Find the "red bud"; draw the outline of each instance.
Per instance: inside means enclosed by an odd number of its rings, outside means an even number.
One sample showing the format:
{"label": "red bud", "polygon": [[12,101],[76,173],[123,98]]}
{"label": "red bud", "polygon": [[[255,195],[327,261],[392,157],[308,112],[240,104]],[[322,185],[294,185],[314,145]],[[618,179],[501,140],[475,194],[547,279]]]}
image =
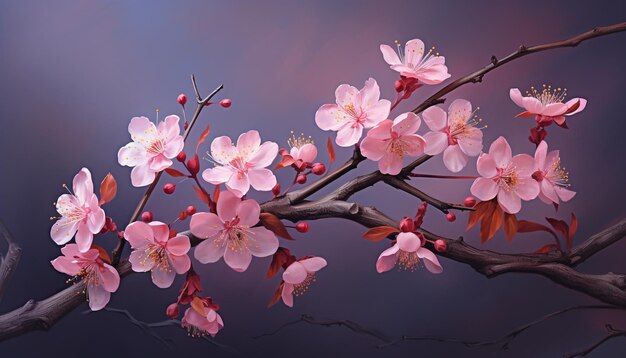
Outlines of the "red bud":
{"label": "red bud", "polygon": [[179,306],[177,303],[173,303],[169,305],[166,310],[166,314],[169,318],[174,319],[176,319],[179,315],[180,311],[179,310]]}
{"label": "red bud", "polygon": [[177,102],[182,106],[184,107],[187,101],[187,96],[184,94],[180,94],[177,98]]}
{"label": "red bud", "polygon": [[413,220],[407,217],[404,217],[400,222],[399,227],[402,232],[411,232],[415,231],[415,227],[414,222]]}
{"label": "red bud", "polygon": [[298,222],[295,227],[296,227],[296,230],[301,233],[307,233],[309,230],[309,224],[306,222]]}
{"label": "red bud", "polygon": [[198,173],[200,168],[198,155],[197,157],[197,154],[194,158],[190,159],[187,163],[187,167],[191,174],[194,175]]}
{"label": "red bud", "polygon": [[325,165],[322,163],[314,163],[312,166],[311,172],[316,175],[323,175],[326,170]]}
{"label": "red bud", "polygon": [[174,229],[170,229],[169,232],[169,238],[173,238],[173,237],[177,236],[177,231]]}
{"label": "red bud", "polygon": [[434,244],[435,250],[439,252],[445,252],[447,249],[447,245],[445,241],[441,240],[436,240]]}
{"label": "red bud", "polygon": [[146,211],[142,213],[141,217],[142,221],[148,223],[152,221],[153,221],[153,216],[152,212],[148,211]]}
{"label": "red bud", "polygon": [[124,237],[124,231],[119,231],[117,234],[117,235],[119,239],[123,239]]}
{"label": "red bud", "polygon": [[404,85],[402,81],[400,80],[396,80],[394,84],[394,87],[397,93],[402,92],[404,89]]}
{"label": "red bud", "polygon": [[176,158],[179,162],[184,163],[186,159],[186,155],[185,153],[181,151],[176,157]]}
{"label": "red bud", "polygon": [[163,190],[165,193],[169,195],[174,193],[176,186],[177,185],[170,183],[168,183],[164,185]]}
{"label": "red bud", "polygon": [[296,181],[299,184],[305,184],[307,180],[307,176],[303,174],[301,174],[297,176]]}
{"label": "red bud", "polygon": [[452,212],[450,212],[446,214],[446,220],[450,222],[454,222],[456,219],[456,215]]}
{"label": "red bud", "polygon": [[463,201],[463,205],[467,207],[474,207],[476,204],[476,200],[474,197],[470,196],[469,196]]}
{"label": "red bud", "polygon": [[224,99],[219,102],[219,104],[224,108],[229,108],[232,104],[231,100],[229,99]]}
{"label": "red bud", "polygon": [[195,207],[196,206],[191,205],[186,208],[186,212],[188,215],[192,215],[196,213],[197,211]]}
{"label": "red bud", "polygon": [[279,155],[283,156],[288,155],[290,154],[288,150],[284,148],[280,148],[279,153]]}
{"label": "red bud", "polygon": [[280,193],[281,187],[279,183],[278,183],[272,188],[272,192],[274,196],[278,196]]}

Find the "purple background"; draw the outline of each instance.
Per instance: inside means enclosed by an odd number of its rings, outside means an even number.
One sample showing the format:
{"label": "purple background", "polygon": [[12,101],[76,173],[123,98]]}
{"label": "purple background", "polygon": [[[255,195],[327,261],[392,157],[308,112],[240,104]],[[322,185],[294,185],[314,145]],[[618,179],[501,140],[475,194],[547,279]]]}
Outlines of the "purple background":
{"label": "purple background", "polygon": [[[520,46],[559,40],[600,25],[623,21],[625,5],[619,2],[586,3],[531,1],[513,3],[495,2],[339,1],[322,3],[272,2],[256,8],[254,2],[149,1],[54,2],[4,1],[0,3],[0,129],[1,166],[0,215],[24,249],[22,260],[0,306],[2,312],[18,307],[30,298],[41,299],[65,287],[65,278],[48,264],[60,251],[49,238],[49,217],[55,214],[52,204],[82,165],[90,168],[97,182],[110,170],[119,182],[118,197],[105,208],[122,226],[130,215],[144,190],[130,187],[129,169],[118,166],[115,152],[130,139],[125,127],[133,115],[180,114],[175,99],[180,92],[192,93],[188,75],[195,72],[203,95],[224,82],[223,97],[233,98],[231,109],[209,108],[202,116],[194,137],[210,122],[213,135],[235,136],[249,129],[259,129],[264,140],[274,140],[284,147],[291,129],[312,135],[322,148],[328,135],[315,127],[314,113],[321,104],[333,102],[335,87],[345,82],[359,87],[370,75],[379,81],[384,97],[392,97],[396,73],[387,69],[377,45],[419,37],[445,55],[453,79],[487,64],[491,55],[502,57]],[[444,274],[436,276],[425,271],[376,274],[374,263],[387,243],[368,243],[360,238],[365,229],[349,221],[331,220],[312,223],[311,232],[287,244],[297,255],[322,255],[330,263],[307,294],[297,299],[293,310],[279,304],[269,310],[265,307],[279,280],[263,279],[269,259],[255,259],[248,272],[235,273],[222,262],[199,267],[206,292],[221,304],[226,326],[216,340],[237,349],[244,356],[287,356],[352,355],[378,357],[413,354],[486,357],[504,354],[496,348],[470,349],[457,345],[428,342],[406,342],[384,350],[375,349],[376,340],[341,329],[298,324],[271,338],[251,339],[305,313],[320,319],[349,319],[392,335],[438,335],[479,340],[494,338],[530,320],[566,306],[596,301],[536,276],[509,274],[489,281],[467,266],[443,259]],[[505,134],[516,152],[532,153],[534,148],[526,139],[532,120],[512,118],[520,110],[508,99],[508,88],[550,83],[589,100],[588,108],[568,121],[571,129],[550,128],[549,147],[559,148],[578,196],[558,211],[540,203],[524,204],[523,218],[541,220],[546,215],[567,218],[573,210],[581,220],[577,243],[626,215],[622,140],[626,129],[622,103],[626,56],[625,33],[591,41],[573,49],[561,49],[524,58],[487,75],[482,84],[465,86],[449,97],[470,99],[490,127],[485,131],[485,144]],[[34,332],[0,344],[1,357],[28,357],[40,354],[74,356],[148,355],[165,356],[173,353],[120,316],[105,311],[82,316],[85,304],[58,323],[50,332]],[[603,335],[606,322],[626,329],[624,314],[617,312],[578,312],[553,320],[519,336],[505,354],[512,357],[551,357],[582,348]],[[145,274],[126,278],[109,306],[128,309],[144,321],[162,321],[166,305],[175,300],[180,280],[169,290],[156,289]],[[474,230],[464,235],[465,214],[454,224],[445,223],[441,214],[431,209],[424,227],[449,236],[465,235],[466,240],[482,248],[527,253],[548,242],[544,235],[520,235],[510,244],[501,233],[487,245],[481,245]],[[395,218],[415,213],[417,200],[379,184],[353,198],[362,203],[373,204]],[[199,204],[189,185],[183,183],[174,199],[158,192],[148,204],[158,220],[169,221],[189,203]],[[159,332],[174,341],[180,354],[227,354],[204,341],[188,338],[182,329],[166,328]],[[623,272],[625,243],[620,243],[579,268],[588,272]],[[423,180],[414,183],[445,200],[459,201],[468,195],[470,182]],[[594,357],[615,356],[626,349],[623,341],[615,340],[598,349]],[[421,88],[400,110],[409,110],[441,86]],[[446,173],[439,157],[420,168],[420,172]],[[116,239],[105,235],[97,242],[110,248]],[[278,175],[284,186],[293,174],[286,169]],[[375,167],[367,162],[356,172],[367,173]],[[351,151],[338,150],[338,161],[344,161]],[[475,173],[473,161],[463,173]],[[265,193],[256,196],[263,201],[270,196]]]}

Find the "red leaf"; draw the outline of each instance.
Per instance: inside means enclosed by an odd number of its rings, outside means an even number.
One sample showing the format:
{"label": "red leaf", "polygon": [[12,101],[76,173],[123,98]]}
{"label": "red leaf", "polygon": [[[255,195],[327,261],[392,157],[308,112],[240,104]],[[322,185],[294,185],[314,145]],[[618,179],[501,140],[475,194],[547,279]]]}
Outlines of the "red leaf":
{"label": "red leaf", "polygon": [[331,164],[335,161],[336,157],[334,149],[331,138],[329,136],[327,143],[327,148],[329,155],[330,160],[330,164]]}
{"label": "red leaf", "polygon": [[512,240],[515,235],[517,232],[517,219],[515,215],[514,214],[504,213],[504,230],[508,239],[508,240]]}
{"label": "red leaf", "polygon": [[196,146],[196,155],[197,155],[199,147],[206,139],[208,135],[210,132],[210,126],[207,125],[207,126],[200,136]]}
{"label": "red leaf", "polygon": [[524,117],[533,116],[534,114],[528,111],[524,111],[526,112],[522,112],[516,115],[515,118],[522,117]]}
{"label": "red leaf", "polygon": [[531,221],[525,220],[519,220],[518,223],[517,227],[517,231],[521,233],[526,233],[530,232],[543,231],[550,233],[555,239],[559,239],[558,238],[556,234],[553,230],[546,226],[542,224]]}
{"label": "red leaf", "polygon": [[571,213],[571,221],[569,231],[569,235],[573,241],[573,238],[577,230],[578,226],[578,222],[577,218],[574,213]]}
{"label": "red leaf", "polygon": [[175,169],[171,168],[166,168],[165,170],[167,174],[168,174],[173,177],[183,177],[186,175],[181,172]]}
{"label": "red leaf", "polygon": [[475,205],[475,211],[470,211],[469,215],[468,224],[466,228],[466,231],[470,229],[474,226],[480,221],[487,211],[491,211],[491,206],[495,202],[494,201],[488,201],[480,202]]}
{"label": "red leaf", "polygon": [[272,298],[268,304],[268,308],[272,306],[278,302],[280,300],[282,292],[284,285],[284,281],[281,281],[281,282],[274,293],[272,297]]}
{"label": "red leaf", "polygon": [[210,199],[207,194],[204,193],[201,189],[194,185],[193,187],[195,192],[202,201],[208,205],[209,203],[210,205]]}
{"label": "red leaf", "polygon": [[213,194],[213,199],[216,203],[219,199],[220,191],[220,189],[219,185],[215,185],[214,191]]}
{"label": "red leaf", "polygon": [[285,167],[292,165],[295,161],[291,155],[284,155],[280,162],[277,165],[274,169],[276,170]]}
{"label": "red leaf", "polygon": [[541,254],[545,254],[548,253],[554,249],[558,248],[556,244],[548,244],[543,246],[542,247],[535,251],[535,253]]}
{"label": "red leaf", "polygon": [[278,236],[290,240],[295,240],[289,233],[282,222],[278,217],[273,214],[269,213],[260,213],[260,223],[269,230],[273,232]]}
{"label": "red leaf", "polygon": [[100,185],[100,198],[99,205],[102,205],[106,203],[111,201],[116,196],[117,190],[117,185],[116,181],[111,173],[108,173],[103,180]]}
{"label": "red leaf", "polygon": [[100,246],[96,244],[92,244],[91,249],[97,249],[99,253],[99,257],[104,261],[109,264],[111,264],[111,260],[109,255],[107,251],[103,248]]}
{"label": "red leaf", "polygon": [[499,205],[495,201],[491,201],[490,207],[490,211],[486,212],[481,221],[480,236],[483,243],[491,239],[502,225],[503,221],[503,214],[501,209]]}
{"label": "red leaf", "polygon": [[290,251],[287,248],[279,247],[272,257],[272,261],[268,270],[266,274],[266,279],[270,279],[277,274],[281,267],[289,261],[291,260],[295,261],[295,256],[291,255]]}
{"label": "red leaf", "polygon": [[570,229],[568,224],[564,221],[559,219],[551,218],[546,217],[546,219],[555,230],[561,232],[564,238],[566,245],[567,249],[571,249],[572,245],[572,241],[570,237],[569,232]]}
{"label": "red leaf", "polygon": [[377,226],[379,227],[374,227],[368,230],[363,236],[363,238],[369,241],[377,242],[382,240],[391,234],[400,232],[400,230],[396,228],[388,226]]}

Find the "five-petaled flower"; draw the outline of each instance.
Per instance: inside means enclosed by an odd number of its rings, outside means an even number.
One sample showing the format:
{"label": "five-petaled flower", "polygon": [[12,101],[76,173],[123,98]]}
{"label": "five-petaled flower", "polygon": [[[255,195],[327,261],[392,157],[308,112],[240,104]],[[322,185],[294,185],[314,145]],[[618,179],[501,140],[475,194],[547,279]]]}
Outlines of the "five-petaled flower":
{"label": "five-petaled flower", "polygon": [[567,94],[566,89],[557,88],[553,90],[551,86],[543,85],[543,89],[540,93],[535,87],[531,87],[531,91],[524,97],[518,88],[514,88],[510,89],[510,97],[512,101],[520,107],[524,108],[525,112],[518,114],[517,117],[535,116],[535,120],[539,126],[548,126],[553,122],[560,126],[565,126],[565,116],[570,116],[582,111],[586,107],[587,101],[582,98],[574,98],[563,104]]}
{"label": "five-petaled flower", "polygon": [[310,167],[317,156],[318,153],[317,148],[313,142],[310,138],[305,138],[303,135],[299,137],[293,136],[287,141],[291,148],[290,149],[289,154],[294,161],[293,165],[300,170],[304,170],[305,168]]}
{"label": "five-petaled flower", "polygon": [[86,168],[82,168],[75,176],[73,180],[73,194],[64,194],[59,197],[56,203],[56,208],[61,217],[53,225],[50,233],[53,240],[60,245],[67,243],[76,235],[75,240],[78,248],[81,252],[85,252],[89,250],[93,241],[93,235],[99,233],[103,227],[106,220],[104,210],[100,207],[98,199],[93,190],[93,184],[90,171]]}
{"label": "five-petaled flower", "polygon": [[426,146],[425,153],[431,155],[436,155],[443,152],[443,161],[447,169],[453,172],[458,172],[466,166],[469,157],[479,155],[483,147],[482,139],[484,134],[478,126],[481,120],[476,118],[472,110],[472,106],[469,101],[462,99],[458,99],[450,104],[447,115],[444,110],[437,106],[430,107],[424,111],[423,116],[425,122],[432,132],[425,133]]}
{"label": "five-petaled flower", "polygon": [[176,274],[184,274],[190,269],[191,263],[190,259],[187,254],[190,249],[190,242],[188,237],[184,235],[178,235],[170,238],[170,231],[168,225],[161,222],[155,221],[148,223],[138,221],[130,224],[124,231],[124,238],[130,243],[133,250],[129,258],[133,271],[138,272],[144,272],[151,271],[152,282],[158,287],[163,288],[170,287],[174,280]]}
{"label": "five-petaled flower", "polygon": [[482,152],[477,161],[477,170],[482,177],[477,178],[471,186],[471,193],[482,201],[488,201],[497,196],[498,203],[507,213],[515,214],[521,210],[521,200],[531,200],[536,198],[540,191],[538,182],[532,178],[535,168],[535,161],[531,156],[524,154],[512,155],[511,147],[504,137],[500,137],[491,144],[488,154]]}
{"label": "five-petaled flower", "polygon": [[422,246],[427,242],[420,236],[423,234],[412,232],[400,232],[397,236],[396,242],[389,248],[383,251],[377,260],[376,267],[378,273],[388,272],[398,264],[401,268],[412,271],[416,270],[421,261],[429,272],[437,274],[441,273],[443,269],[434,253]]}
{"label": "five-petaled flower", "polygon": [[105,262],[100,258],[98,249],[90,249],[85,252],[80,252],[79,247],[75,244],[69,244],[61,249],[62,255],[51,261],[54,268],[59,271],[68,275],[73,276],[77,280],[81,280],[87,284],[87,295],[89,306],[92,311],[96,311],[104,308],[110,299],[110,295],[118,289],[120,280],[119,275],[115,268]]}
{"label": "five-petaled flower", "polygon": [[400,115],[393,120],[387,119],[383,121],[369,131],[366,137],[362,142],[360,148],[363,155],[371,160],[378,161],[378,166],[381,173],[386,174],[395,175],[399,174],[403,166],[403,160],[405,155],[412,156],[418,156],[424,153],[425,142],[424,138],[414,133],[419,129],[421,121],[418,115],[408,112]]}
{"label": "five-petaled flower", "polygon": [[434,47],[430,49],[428,53],[424,56],[424,43],[418,39],[414,39],[407,42],[403,50],[398,42],[396,42],[397,49],[397,53],[389,46],[385,44],[380,44],[380,49],[386,62],[390,65],[391,69],[399,72],[401,76],[417,79],[425,84],[431,85],[438,84],[450,77],[448,70],[445,64],[445,57],[441,56],[437,53],[433,54]]}
{"label": "five-petaled flower", "polygon": [[285,270],[282,277],[283,279],[281,295],[283,301],[288,307],[293,307],[293,295],[299,296],[304,294],[312,283],[315,282],[315,273],[323,268],[327,265],[326,260],[320,257],[308,257],[291,263]]}
{"label": "five-petaled flower", "polygon": [[224,323],[221,317],[217,312],[219,309],[219,305],[213,303],[211,298],[194,298],[201,304],[193,305],[186,310],[181,322],[182,327],[187,329],[190,336],[195,337],[200,337],[208,335],[214,336],[224,327]]}
{"label": "five-petaled flower", "polygon": [[380,90],[376,81],[372,77],[365,82],[365,86],[360,90],[352,86],[345,84],[340,85],[336,90],[335,94],[336,98],[336,104],[326,104],[320,107],[316,113],[315,120],[319,128],[326,131],[330,130],[337,131],[336,143],[340,146],[347,147],[354,145],[360,140],[364,128],[371,128],[387,118],[389,114],[391,104],[389,100],[380,99]]}
{"label": "five-petaled flower", "polygon": [[154,181],[156,173],[166,169],[173,164],[172,159],[182,151],[184,144],[183,138],[180,134],[179,117],[175,115],[170,115],[158,124],[158,128],[147,117],[136,117],[132,118],[128,128],[132,141],[118,151],[118,161],[120,165],[133,167],[131,174],[131,181],[133,186],[138,187],[149,185]]}
{"label": "five-petaled flower", "polygon": [[258,131],[251,130],[240,135],[236,147],[228,136],[217,137],[212,141],[210,157],[216,162],[216,166],[205,170],[202,175],[204,180],[215,185],[226,183],[226,187],[241,197],[249,191],[250,186],[259,191],[270,191],[276,184],[276,177],[267,167],[273,162],[278,152],[278,145],[273,142],[267,141],[262,144]]}
{"label": "five-petaled flower", "polygon": [[561,201],[567,202],[575,196],[576,192],[567,189],[570,185],[568,182],[569,178],[568,173],[561,167],[559,150],[555,150],[548,153],[548,144],[543,140],[538,146],[535,153],[535,170],[532,176],[539,184],[540,188],[540,192],[538,196],[542,201],[548,204],[552,203],[557,204]]}
{"label": "five-petaled flower", "polygon": [[223,256],[227,265],[237,272],[243,272],[248,268],[253,256],[260,257],[266,257],[275,253],[278,248],[279,243],[274,233],[262,226],[252,227],[260,221],[260,206],[255,200],[249,199],[243,201],[230,191],[221,193],[217,202],[217,214],[204,212],[193,214],[190,224],[190,230],[197,238],[205,239],[195,248],[194,257],[202,263],[215,263]]}

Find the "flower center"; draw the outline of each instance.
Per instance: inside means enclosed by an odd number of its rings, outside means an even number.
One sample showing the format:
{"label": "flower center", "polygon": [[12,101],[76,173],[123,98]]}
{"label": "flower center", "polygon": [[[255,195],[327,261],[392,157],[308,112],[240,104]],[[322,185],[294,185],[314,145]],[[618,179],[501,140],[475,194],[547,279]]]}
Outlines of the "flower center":
{"label": "flower center", "polygon": [[515,190],[519,182],[519,177],[516,171],[516,167],[511,165],[507,166],[509,167],[503,168],[497,168],[498,173],[495,179],[498,183],[500,187],[506,191],[510,191]]}
{"label": "flower center", "polygon": [[551,182],[560,187],[566,188],[572,186],[569,183],[569,173],[565,169],[565,168],[560,166],[560,158],[557,158],[547,170],[545,175]]}
{"label": "flower center", "polygon": [[486,128],[486,125],[480,126],[482,119],[477,117],[476,112],[481,108],[477,107],[474,111],[470,113],[457,111],[450,114],[450,125],[444,130],[448,135],[448,141],[449,145],[457,144],[459,139],[464,138],[472,138],[478,135],[478,132],[471,129],[476,128],[480,130]]}
{"label": "flower center", "polygon": [[158,154],[162,153],[165,149],[166,145],[165,140],[157,137],[156,136],[153,140],[146,145],[146,149],[149,153],[154,154]]}
{"label": "flower center", "polygon": [[530,91],[526,91],[526,95],[529,97],[533,97],[539,100],[544,106],[549,104],[556,103],[563,103],[567,95],[567,89],[563,89],[559,87],[555,89],[552,88],[551,85],[547,85],[543,84],[541,92],[532,85]]}
{"label": "flower center", "polygon": [[231,221],[224,222],[224,230],[221,231],[218,237],[214,242],[218,247],[222,247],[224,245],[228,245],[228,249],[232,250],[232,251],[241,253],[250,251],[250,247],[255,247],[252,245],[256,245],[256,241],[252,232],[249,226],[240,224],[240,219],[236,217]]}
{"label": "flower center", "polygon": [[398,156],[402,158],[406,152],[408,148],[408,144],[404,141],[399,138],[395,132],[392,132],[392,138],[389,143],[388,146],[388,152],[389,152]]}
{"label": "flower center", "polygon": [[400,269],[413,272],[416,271],[419,266],[420,261],[418,257],[416,252],[407,252],[399,249],[398,262],[398,266]]}
{"label": "flower center", "polygon": [[291,130],[291,136],[287,141],[288,145],[293,148],[300,148],[306,144],[314,144],[314,141],[313,141],[311,136],[305,137],[304,133],[301,133],[300,136],[296,137],[293,130],[292,132]]}
{"label": "flower center", "polygon": [[171,266],[167,252],[164,246],[160,244],[151,244],[145,249],[144,253],[139,255],[140,264],[144,266],[150,264],[162,271],[169,272],[171,271]]}
{"label": "flower center", "polygon": [[308,273],[307,276],[301,283],[294,285],[294,289],[293,294],[296,296],[300,296],[304,294],[308,289],[312,283],[316,281],[315,274],[316,273]]}

